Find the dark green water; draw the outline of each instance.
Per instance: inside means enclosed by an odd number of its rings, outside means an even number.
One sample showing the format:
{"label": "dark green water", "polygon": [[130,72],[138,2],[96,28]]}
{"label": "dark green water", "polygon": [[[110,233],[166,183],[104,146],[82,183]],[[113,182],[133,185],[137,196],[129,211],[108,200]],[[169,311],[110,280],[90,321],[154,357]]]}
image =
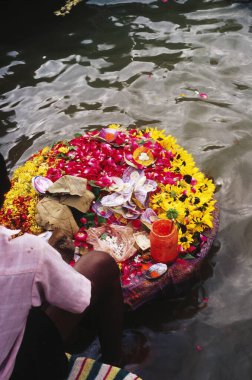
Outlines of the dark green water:
{"label": "dark green water", "polygon": [[[151,1],[97,1],[84,2],[66,18],[58,19],[50,13],[53,8],[38,7],[29,11],[27,4],[14,10],[11,5],[1,1],[0,88],[0,149],[8,160],[10,170],[19,165],[33,153],[45,145],[91,127],[105,125],[113,122],[132,127],[157,126],[175,136],[180,144],[193,154],[198,166],[217,181],[218,189],[217,195],[221,210],[221,223],[213,251],[202,273],[202,287],[197,287],[186,296],[174,301],[163,300],[147,306],[128,318],[127,332],[134,330],[141,335],[147,348],[140,351],[130,368],[145,380],[251,380],[252,376],[252,177],[252,33],[252,5],[221,0],[211,1],[207,0]],[[195,89],[208,95],[206,101],[194,93]],[[203,309],[201,301],[205,293],[210,300]]]}

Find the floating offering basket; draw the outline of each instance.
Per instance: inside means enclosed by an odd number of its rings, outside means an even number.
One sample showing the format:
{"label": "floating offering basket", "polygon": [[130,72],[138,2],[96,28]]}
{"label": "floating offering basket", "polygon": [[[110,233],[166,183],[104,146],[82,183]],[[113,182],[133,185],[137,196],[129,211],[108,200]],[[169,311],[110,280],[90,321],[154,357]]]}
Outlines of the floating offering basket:
{"label": "floating offering basket", "polygon": [[[215,186],[212,180],[208,178],[197,168],[191,155],[178,145],[175,138],[158,129],[148,128],[141,130],[123,128],[114,124],[104,129],[87,131],[83,134],[76,134],[73,139],[57,142],[51,147],[46,147],[35,154],[22,166],[16,169],[11,180],[12,186],[5,199],[4,206],[0,213],[0,223],[9,228],[38,235],[45,231],[61,227],[74,242],[76,249],[75,259],[93,249],[103,249],[114,257],[120,269],[125,304],[133,309],[156,297],[162,290],[187,280],[197,270],[208,253],[217,232],[219,223],[219,212],[214,198]],[[170,221],[176,228],[177,255],[173,253],[174,261],[167,263],[167,270],[163,270],[165,264],[160,266],[161,272],[149,268],[156,263],[150,254],[150,233],[153,223],[160,219]]]}

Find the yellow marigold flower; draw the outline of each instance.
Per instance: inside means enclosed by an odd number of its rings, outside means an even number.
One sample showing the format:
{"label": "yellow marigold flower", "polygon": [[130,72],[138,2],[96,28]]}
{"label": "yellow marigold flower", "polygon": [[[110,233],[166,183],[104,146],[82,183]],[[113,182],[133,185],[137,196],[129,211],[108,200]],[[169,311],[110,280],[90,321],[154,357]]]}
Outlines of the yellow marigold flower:
{"label": "yellow marigold flower", "polygon": [[38,195],[32,185],[32,178],[37,175],[46,175],[49,166],[47,162],[50,152],[50,148],[46,147],[30,158],[24,165],[17,168],[13,173],[11,190],[6,194],[5,201],[1,213],[2,223],[10,228],[21,228],[25,231],[31,232],[35,234],[42,232],[42,228],[37,225],[35,218],[36,210],[36,206],[38,199]]}
{"label": "yellow marigold flower", "polygon": [[173,136],[169,135],[168,135],[160,143],[167,151],[171,151],[175,154],[176,153],[176,149],[180,147],[177,145],[177,141]]}
{"label": "yellow marigold flower", "polygon": [[183,163],[180,163],[178,166],[180,170],[180,173],[183,175],[191,175],[194,179],[197,174],[198,170],[198,168],[194,167],[188,167],[187,165],[183,165]]}
{"label": "yellow marigold flower", "polygon": [[177,187],[179,186],[173,185],[168,184],[164,186],[164,190],[170,195],[170,197],[174,199],[175,198],[180,195],[181,195],[181,189]]}
{"label": "yellow marigold flower", "polygon": [[120,124],[111,124],[107,126],[109,127],[107,128],[114,129],[119,129],[120,128]]}
{"label": "yellow marigold flower", "polygon": [[43,228],[35,224],[33,224],[30,228],[31,233],[35,234],[36,235],[37,235],[43,232],[44,231]]}
{"label": "yellow marigold flower", "polygon": [[208,214],[205,213],[202,218],[201,221],[203,223],[210,228],[213,228],[212,217]]}
{"label": "yellow marigold flower", "polygon": [[190,248],[190,246],[193,242],[194,240],[192,235],[188,233],[187,234],[183,234],[183,236],[180,236],[180,234],[178,240],[179,246],[180,244],[185,251]]}
{"label": "yellow marigold flower", "polygon": [[46,147],[43,148],[41,152],[42,155],[44,155],[48,153],[50,149],[47,145]]}
{"label": "yellow marigold flower", "polygon": [[160,130],[156,128],[146,128],[146,132],[148,132],[149,133],[151,138],[155,140],[162,140],[166,137],[165,132],[165,130]]}
{"label": "yellow marigold flower", "polygon": [[194,207],[191,208],[190,213],[191,219],[195,220],[195,221],[201,218],[203,214],[202,215],[202,211],[201,211],[194,206]]}
{"label": "yellow marigold flower", "polygon": [[117,262],[117,264],[119,268],[120,272],[122,268],[122,263],[121,262]]}
{"label": "yellow marigold flower", "polygon": [[69,148],[67,147],[63,147],[63,146],[59,148],[58,151],[59,153],[63,153],[64,154],[69,152]]}

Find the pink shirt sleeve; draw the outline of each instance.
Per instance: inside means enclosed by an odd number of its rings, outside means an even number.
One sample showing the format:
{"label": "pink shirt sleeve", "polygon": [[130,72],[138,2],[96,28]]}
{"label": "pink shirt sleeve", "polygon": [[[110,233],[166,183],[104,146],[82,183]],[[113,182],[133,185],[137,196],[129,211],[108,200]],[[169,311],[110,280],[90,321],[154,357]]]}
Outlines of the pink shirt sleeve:
{"label": "pink shirt sleeve", "polygon": [[40,306],[43,301],[45,301],[62,309],[75,313],[79,313],[83,312],[90,302],[91,294],[91,283],[87,278],[76,271],[69,265],[63,261],[59,253],[46,242],[39,238],[39,249],[42,251],[34,279],[32,294],[32,306]]}

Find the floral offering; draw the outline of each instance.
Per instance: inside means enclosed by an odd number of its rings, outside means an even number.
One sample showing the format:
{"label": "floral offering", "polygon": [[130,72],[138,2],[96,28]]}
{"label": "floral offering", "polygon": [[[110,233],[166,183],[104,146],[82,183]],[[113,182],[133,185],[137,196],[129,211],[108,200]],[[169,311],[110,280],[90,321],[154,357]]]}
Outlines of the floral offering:
{"label": "floral offering", "polygon": [[[87,189],[93,193],[95,198],[88,211],[78,216],[77,224],[79,229],[74,235],[75,246],[92,249],[88,235],[89,230],[111,225],[126,226],[132,229],[133,234],[139,231],[147,231],[155,219],[169,219],[174,221],[178,230],[178,252],[180,258],[188,259],[196,257],[206,240],[204,232],[213,227],[213,212],[215,208],[214,192],[215,188],[213,181],[205,176],[196,166],[192,156],[176,143],[175,138],[158,129],[148,128],[142,130],[126,129],[114,124],[100,130],[91,130],[82,135],[77,133],[72,140],[58,142],[51,147],[46,147],[33,156],[22,166],[16,169],[12,178],[12,188],[6,196],[3,208],[0,213],[0,223],[12,229],[20,229],[24,232],[39,234],[44,230],[36,223],[36,205],[43,195],[34,189],[34,183],[39,175],[53,182],[66,175],[84,178],[87,180]],[[103,231],[103,239],[112,246],[117,245],[117,240]],[[134,259],[133,267],[137,273],[139,265],[138,254]],[[124,264],[120,264],[122,271],[129,271],[127,260]]]}

